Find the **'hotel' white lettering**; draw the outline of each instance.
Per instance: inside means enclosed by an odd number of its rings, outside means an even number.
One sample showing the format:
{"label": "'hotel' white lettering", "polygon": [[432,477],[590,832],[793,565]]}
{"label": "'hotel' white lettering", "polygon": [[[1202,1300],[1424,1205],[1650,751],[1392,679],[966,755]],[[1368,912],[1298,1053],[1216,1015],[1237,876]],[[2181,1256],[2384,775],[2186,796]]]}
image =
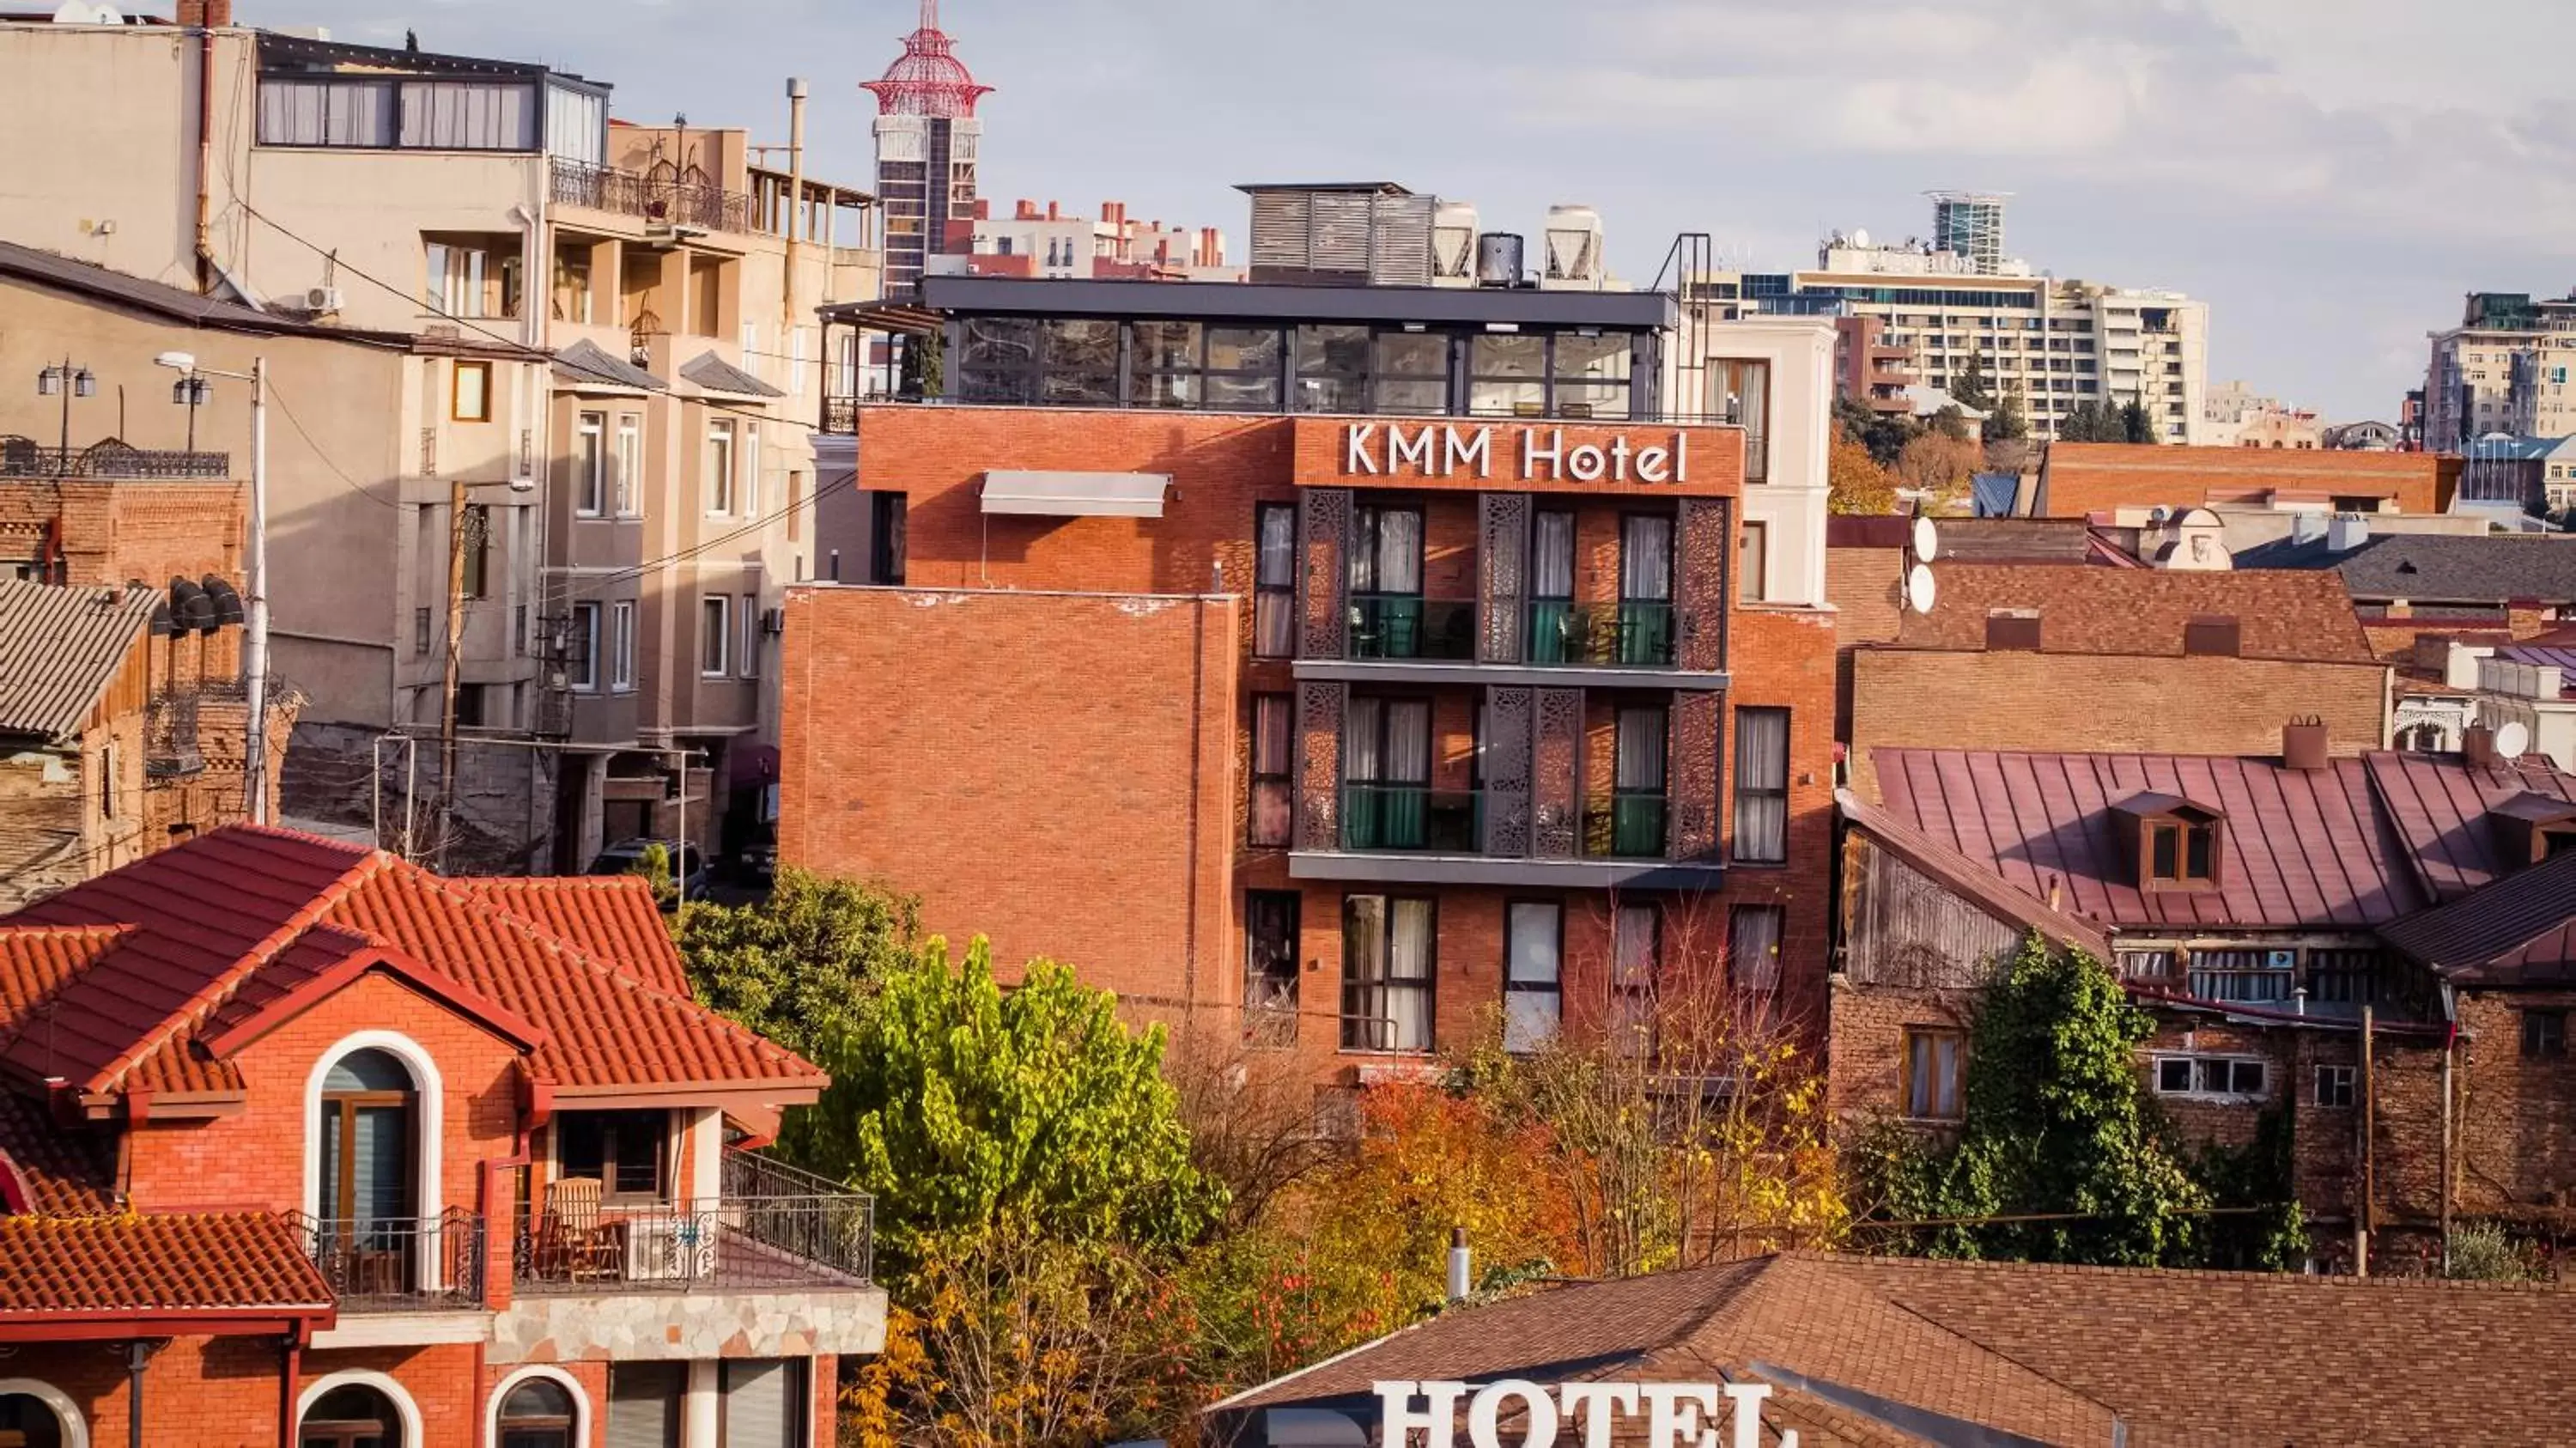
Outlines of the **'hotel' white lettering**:
{"label": "'hotel' white lettering", "polygon": [[[1687,432],[1675,431],[1664,445],[1640,445],[1622,431],[1605,444],[1567,445],[1563,428],[1518,428],[1517,480],[1663,484],[1688,482]],[[1492,426],[1473,427],[1356,423],[1346,425],[1342,471],[1346,475],[1389,476],[1409,467],[1417,477],[1471,476],[1481,480],[1491,476],[1494,450]]]}
{"label": "'hotel' white lettering", "polygon": [[[1469,1396],[1469,1384],[1452,1381],[1379,1381],[1372,1385],[1379,1400],[1380,1448],[1407,1448],[1417,1430],[1427,1448],[1456,1448],[1457,1409],[1466,1400],[1469,1448],[1506,1448],[1501,1418],[1507,1405],[1517,1405],[1521,1414],[1518,1440],[1510,1448],[1558,1448],[1562,1431],[1579,1416],[1583,1423],[1583,1448],[1610,1448],[1618,1417],[1635,1418],[1645,1408],[1645,1448],[1760,1448],[1760,1408],[1772,1389],[1763,1383],[1564,1383],[1551,1390],[1531,1381],[1508,1379],[1487,1384]],[[1721,1398],[1727,1403],[1731,1419],[1723,1436],[1719,1421]],[[1797,1434],[1782,1429],[1781,1448],[1796,1448]]]}

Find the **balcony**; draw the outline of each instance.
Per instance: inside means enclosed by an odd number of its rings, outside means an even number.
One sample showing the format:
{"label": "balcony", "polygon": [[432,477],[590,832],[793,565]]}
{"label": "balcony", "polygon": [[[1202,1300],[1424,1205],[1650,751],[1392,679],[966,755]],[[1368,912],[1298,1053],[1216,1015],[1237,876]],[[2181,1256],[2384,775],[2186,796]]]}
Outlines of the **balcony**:
{"label": "balcony", "polygon": [[478,1309],[484,1302],[485,1226],[483,1218],[457,1208],[432,1218],[322,1219],[295,1213],[288,1218],[343,1313],[354,1314]]}
{"label": "balcony", "polygon": [[694,180],[646,175],[559,158],[550,160],[551,200],[556,205],[574,205],[643,219],[654,223],[740,233],[752,231],[753,202],[751,196]]}
{"label": "balcony", "polygon": [[1444,854],[1477,854],[1484,848],[1482,791],[1435,791],[1425,784],[1348,782],[1341,787],[1342,849],[1349,851],[1422,852]]}
{"label": "balcony", "polygon": [[1472,600],[1428,600],[1417,594],[1359,592],[1351,595],[1349,645],[1351,657],[1369,659],[1417,659],[1473,661],[1476,647],[1476,606]]}
{"label": "balcony", "polygon": [[1608,808],[1586,811],[1584,854],[1595,858],[1637,860],[1662,858],[1667,847],[1668,799],[1661,793],[1632,792],[1615,795]]}
{"label": "balcony", "polygon": [[764,1156],[729,1149],[723,1158],[721,1194],[714,1198],[632,1205],[554,1201],[520,1223],[513,1240],[513,1280],[520,1294],[733,1293],[805,1292],[867,1286],[872,1272],[872,1198]]}
{"label": "balcony", "polygon": [[1533,600],[1528,606],[1529,630],[1526,659],[1533,666],[1580,666],[1622,668],[1673,668],[1675,661],[1676,610],[1669,601],[1627,600],[1614,605],[1579,605],[1563,600]]}

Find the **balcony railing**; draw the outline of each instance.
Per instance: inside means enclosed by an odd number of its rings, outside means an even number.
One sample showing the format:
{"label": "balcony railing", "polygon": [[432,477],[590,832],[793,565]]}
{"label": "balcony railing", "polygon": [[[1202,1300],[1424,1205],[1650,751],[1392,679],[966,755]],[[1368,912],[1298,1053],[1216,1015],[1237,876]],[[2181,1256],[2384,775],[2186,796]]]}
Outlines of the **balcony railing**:
{"label": "balcony railing", "polygon": [[703,183],[661,178],[559,158],[551,160],[551,199],[555,204],[584,206],[662,223],[733,232],[750,232],[753,207],[751,196]]}
{"label": "balcony railing", "polygon": [[1666,853],[1668,800],[1664,794],[1635,793],[1615,795],[1608,808],[1586,811],[1584,848],[1587,855],[1598,858],[1660,858]]}
{"label": "balcony railing", "polygon": [[522,1222],[513,1239],[513,1274],[520,1291],[574,1293],[822,1290],[867,1284],[872,1268],[872,1198],[752,1152],[729,1151],[724,1160],[721,1196],[687,1201],[548,1207]]}
{"label": "balcony railing", "polygon": [[1473,661],[1476,651],[1476,606],[1473,601],[1428,600],[1417,594],[1371,593],[1353,593],[1350,606],[1350,654],[1359,659],[1420,659]]}
{"label": "balcony railing", "polygon": [[0,478],[77,478],[134,480],[220,480],[232,477],[229,453],[140,449],[109,441],[82,448],[43,447],[24,437],[0,437]]}
{"label": "balcony railing", "polygon": [[1528,658],[1532,664],[1631,667],[1670,667],[1674,663],[1678,613],[1670,602],[1633,600],[1592,606],[1563,600],[1534,600],[1529,606]]}
{"label": "balcony railing", "polygon": [[1345,782],[1340,791],[1342,848],[1349,850],[1474,854],[1482,850],[1483,824],[1482,795],[1476,791],[1440,791],[1419,783]]}
{"label": "balcony railing", "polygon": [[438,1217],[331,1219],[294,1214],[289,1219],[342,1311],[362,1313],[474,1308],[484,1301],[485,1225],[482,1216],[451,1208]]}

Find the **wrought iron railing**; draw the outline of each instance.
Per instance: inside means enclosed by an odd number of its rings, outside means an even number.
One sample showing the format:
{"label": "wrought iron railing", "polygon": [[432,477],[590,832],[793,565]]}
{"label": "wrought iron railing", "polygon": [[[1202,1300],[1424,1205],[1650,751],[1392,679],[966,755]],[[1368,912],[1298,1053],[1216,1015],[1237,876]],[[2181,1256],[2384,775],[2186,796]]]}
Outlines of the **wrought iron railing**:
{"label": "wrought iron railing", "polygon": [[551,162],[551,198],[555,204],[584,206],[663,223],[734,232],[751,232],[752,197],[701,182],[662,178],[555,157]]}
{"label": "wrought iron railing", "polygon": [[481,1216],[452,1207],[439,1216],[423,1218],[320,1218],[292,1213],[289,1220],[342,1311],[363,1313],[477,1307],[485,1300],[485,1222]]}
{"label": "wrought iron railing", "polygon": [[23,437],[0,437],[0,478],[80,478],[134,480],[221,480],[232,476],[228,452],[137,449],[110,440],[83,448],[45,447]]}
{"label": "wrought iron railing", "polygon": [[513,1239],[513,1276],[520,1291],[579,1293],[810,1290],[865,1284],[872,1272],[872,1198],[770,1158],[744,1152],[726,1152],[721,1195],[684,1201],[541,1208],[521,1222]]}

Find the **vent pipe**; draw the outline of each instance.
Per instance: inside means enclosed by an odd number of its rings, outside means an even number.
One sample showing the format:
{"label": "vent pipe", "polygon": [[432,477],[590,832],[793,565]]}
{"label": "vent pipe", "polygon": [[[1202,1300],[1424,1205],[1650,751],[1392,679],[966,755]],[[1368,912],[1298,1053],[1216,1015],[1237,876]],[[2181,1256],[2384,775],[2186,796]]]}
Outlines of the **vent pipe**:
{"label": "vent pipe", "polygon": [[1447,1299],[1451,1302],[1464,1302],[1469,1295],[1471,1257],[1464,1226],[1453,1227],[1447,1266]]}

